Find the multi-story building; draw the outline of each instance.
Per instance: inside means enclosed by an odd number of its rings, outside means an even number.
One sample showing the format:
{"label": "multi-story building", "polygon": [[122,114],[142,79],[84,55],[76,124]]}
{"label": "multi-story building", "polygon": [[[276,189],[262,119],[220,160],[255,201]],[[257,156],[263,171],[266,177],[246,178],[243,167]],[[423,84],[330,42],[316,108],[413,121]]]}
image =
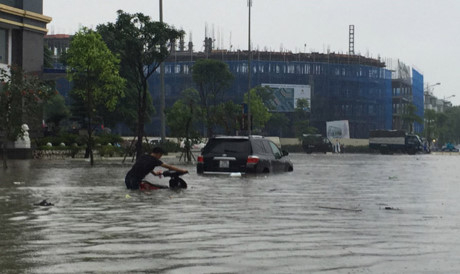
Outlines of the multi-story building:
{"label": "multi-story building", "polygon": [[[423,119],[424,113],[424,103],[423,80],[423,75],[413,68],[407,66],[398,60],[397,66],[392,72],[392,129],[409,131],[410,127],[409,122],[404,120],[404,115],[408,114],[408,106],[413,104],[416,108],[416,115]],[[421,133],[423,130],[423,124],[415,123],[414,122],[413,129],[415,133]]]}
{"label": "multi-story building", "polygon": [[424,101],[424,106],[425,110],[430,109],[430,110],[434,110],[436,112],[444,112],[447,108],[452,107],[452,102],[451,102],[446,99],[440,99],[433,95],[433,93],[427,89],[426,89],[424,93],[425,103]]}
{"label": "multi-story building", "polygon": [[[391,129],[392,118],[391,89],[391,72],[385,68],[385,64],[379,60],[356,55],[329,53],[303,53],[269,52],[255,51],[253,55],[250,68],[252,72],[251,83],[252,87],[264,84],[283,85],[295,85],[307,87],[311,92],[311,109],[310,120],[311,124],[319,129],[321,133],[326,134],[326,122],[338,120],[349,120],[350,138],[367,138],[370,130],[377,129]],[[194,85],[191,72],[191,68],[196,60],[206,58],[221,60],[229,65],[229,69],[235,77],[233,84],[226,92],[225,98],[240,104],[243,100],[243,94],[248,90],[248,51],[213,51],[209,49],[204,52],[177,51],[173,52],[165,64],[165,82],[166,106],[171,106],[180,96],[181,91]],[[159,109],[160,73],[155,73],[149,80],[156,109]],[[155,117],[152,125],[147,129],[154,134],[159,134],[159,118]]]}
{"label": "multi-story building", "polygon": [[44,46],[43,38],[47,31],[46,26],[51,20],[51,18],[43,15],[43,0],[0,0],[0,67],[6,67],[9,65],[17,65],[21,67],[26,71],[42,73],[44,56],[43,50]]}
{"label": "multi-story building", "polygon": [[60,59],[63,53],[67,52],[68,49],[70,45],[71,40],[73,36],[72,35],[62,34],[49,34],[51,35],[46,35],[44,38],[45,46],[51,51],[52,55],[52,62],[53,68],[58,69],[66,69],[60,61]]}
{"label": "multi-story building", "polygon": [[[8,66],[16,65],[28,72],[32,72],[41,75],[43,70],[44,56],[44,45],[43,38],[47,31],[46,26],[51,20],[51,18],[43,15],[43,0],[0,0],[0,68],[8,70]],[[31,137],[38,136],[41,132],[41,125],[32,124],[28,123]],[[25,156],[18,156],[18,151],[9,153],[9,157],[28,157],[31,155]],[[0,135],[4,133],[0,132]]]}

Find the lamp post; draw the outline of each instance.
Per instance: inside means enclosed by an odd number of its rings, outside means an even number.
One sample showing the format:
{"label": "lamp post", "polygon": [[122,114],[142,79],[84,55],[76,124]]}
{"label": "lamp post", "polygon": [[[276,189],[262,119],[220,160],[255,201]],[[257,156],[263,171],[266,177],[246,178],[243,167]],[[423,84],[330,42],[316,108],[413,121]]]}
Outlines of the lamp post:
{"label": "lamp post", "polygon": [[447,99],[457,96],[454,94],[452,95],[451,95],[447,97],[444,96],[443,100],[446,101]]}
{"label": "lamp post", "polygon": [[438,82],[430,85],[427,83],[424,90],[424,101],[425,109],[430,109],[437,108],[437,106],[436,102],[438,99],[434,96],[432,91],[434,86],[442,85],[440,84],[442,83]]}
{"label": "lamp post", "polygon": [[[428,147],[431,148],[432,144],[435,145],[436,140],[431,138],[433,133],[434,133],[433,122],[434,124],[434,119],[430,111],[430,115],[428,115],[428,111],[424,113],[425,135],[426,139],[428,143]],[[437,98],[435,97],[434,97],[431,91],[432,88],[441,84],[442,83],[438,82],[437,83],[429,85],[428,82],[424,91],[425,101],[425,109],[433,109],[433,103],[431,99],[432,98]],[[435,103],[434,105],[435,109],[434,111],[437,112],[437,104]]]}
{"label": "lamp post", "polygon": [[251,120],[251,105],[250,101],[251,97],[250,95],[251,85],[251,60],[252,56],[251,47],[251,14],[252,0],[248,0],[248,11],[249,9],[248,18],[248,101],[247,105],[248,107],[248,135],[251,135],[251,129],[252,125]]}
{"label": "lamp post", "polygon": [[435,86],[441,85],[440,81],[439,83],[438,81],[437,83],[429,85],[427,84],[429,83],[427,83],[425,91],[428,92],[432,91],[430,89]]}

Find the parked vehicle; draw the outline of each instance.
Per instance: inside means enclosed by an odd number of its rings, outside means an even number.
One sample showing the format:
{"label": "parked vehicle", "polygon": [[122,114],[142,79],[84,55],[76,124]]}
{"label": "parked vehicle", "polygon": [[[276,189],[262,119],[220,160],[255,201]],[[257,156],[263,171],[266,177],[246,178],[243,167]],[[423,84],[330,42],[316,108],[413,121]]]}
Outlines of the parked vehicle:
{"label": "parked vehicle", "polygon": [[370,131],[369,146],[370,149],[379,150],[383,154],[389,154],[397,152],[412,154],[423,151],[423,144],[418,135],[407,134],[405,131],[399,130],[373,130],[375,131]]}
{"label": "parked vehicle", "polygon": [[442,147],[442,151],[445,152],[459,152],[459,149],[454,146],[453,144],[449,143],[446,144],[446,145]]}
{"label": "parked vehicle", "polygon": [[333,147],[332,144],[328,138],[324,137],[320,134],[303,134],[302,139],[302,146],[304,151],[308,154],[310,154],[314,152],[320,152],[324,153],[333,151]]}
{"label": "parked vehicle", "polygon": [[243,174],[248,173],[265,173],[289,171],[293,171],[293,165],[288,156],[288,152],[281,150],[275,143],[268,139],[260,136],[216,136],[209,139],[201,154],[197,160],[197,173],[202,174],[227,174],[239,172]]}

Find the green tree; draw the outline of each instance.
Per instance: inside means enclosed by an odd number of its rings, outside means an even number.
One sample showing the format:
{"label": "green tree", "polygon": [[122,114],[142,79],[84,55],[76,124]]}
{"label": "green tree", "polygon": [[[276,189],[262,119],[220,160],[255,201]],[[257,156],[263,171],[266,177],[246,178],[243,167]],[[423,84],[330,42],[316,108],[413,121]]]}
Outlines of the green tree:
{"label": "green tree", "polygon": [[272,89],[268,86],[258,86],[254,88],[256,92],[256,93],[262,100],[265,106],[271,111],[276,109],[276,107],[274,101],[275,97],[273,93],[274,93]]}
{"label": "green tree", "polygon": [[184,146],[185,159],[190,163],[192,159],[191,148],[191,144],[199,141],[199,132],[195,129],[196,124],[201,118],[201,111],[199,103],[199,97],[198,92],[194,89],[187,89],[182,92],[181,97],[167,112],[167,121],[172,135],[180,139],[184,139]]}
{"label": "green tree", "polygon": [[275,113],[271,113],[271,116],[269,121],[267,122],[266,126],[266,130],[268,134],[272,135],[276,135],[282,137],[285,133],[289,127],[290,120],[289,119],[285,114],[278,112],[273,112]]}
{"label": "green tree", "polygon": [[60,126],[61,121],[65,119],[70,117],[70,112],[69,107],[65,104],[65,100],[63,96],[59,94],[56,94],[46,101],[43,106],[44,112],[44,117],[45,121],[48,125],[48,127],[51,127],[54,135],[55,135],[59,132]]}
{"label": "green tree", "polygon": [[3,134],[2,144],[3,160],[3,167],[7,169],[7,161],[6,146],[8,141],[12,142],[16,141],[18,137],[22,137],[24,133],[21,127],[25,122],[31,122],[35,124],[41,121],[41,101],[51,96],[51,89],[35,75],[28,74],[18,67],[15,66],[8,70],[0,69],[0,80],[1,84],[0,91],[0,130]]}
{"label": "green tree", "polygon": [[308,99],[303,98],[299,98],[296,103],[295,111],[303,113],[301,114],[303,115],[309,113],[310,106],[309,103]]}
{"label": "green tree", "polygon": [[309,119],[310,115],[310,110],[309,112],[310,107],[309,102],[307,99],[302,98],[297,100],[296,105],[294,111],[294,118],[293,123],[294,133],[297,138],[301,139],[303,134],[314,134],[318,132],[318,131],[315,127],[311,127]]}
{"label": "green tree", "polygon": [[236,104],[232,101],[228,101],[218,105],[216,111],[216,115],[217,125],[221,126],[225,131],[226,135],[234,135],[237,130],[241,128],[242,108],[241,104]]}
{"label": "green tree", "polygon": [[440,146],[448,142],[456,144],[460,143],[460,106],[452,107],[446,109],[445,113],[438,113],[437,123],[440,127],[440,137],[439,135]]}
{"label": "green tree", "polygon": [[436,113],[435,124],[437,131],[437,136],[436,144],[437,142],[440,146],[441,145],[447,141],[448,122],[449,118],[445,113],[439,112],[441,113]]}
{"label": "green tree", "polygon": [[[250,90],[250,97],[251,115],[252,117],[251,124],[255,132],[261,131],[269,120],[271,116],[271,114],[258,93],[257,95],[258,88],[254,88]],[[244,98],[244,102],[248,104],[248,93],[245,93]]]}
{"label": "green tree", "polygon": [[404,113],[401,118],[402,118],[403,122],[409,130],[410,133],[413,133],[413,127],[415,122],[422,124],[423,123],[423,119],[419,116],[416,113],[417,109],[415,105],[411,103],[406,105]]}
{"label": "green tree", "polygon": [[128,90],[136,90],[137,116],[137,134],[136,153],[137,157],[141,156],[143,152],[142,141],[144,134],[144,126],[147,119],[147,115],[149,106],[148,79],[166,59],[170,55],[169,44],[183,35],[183,32],[178,30],[163,23],[151,21],[151,18],[141,13],[131,14],[119,10],[116,22],[98,26],[96,30],[101,33],[109,47],[113,52],[119,55],[122,61],[122,66],[126,69],[124,75],[128,80],[129,83]]}
{"label": "green tree", "polygon": [[203,109],[205,122],[207,129],[207,136],[210,137],[213,135],[213,127],[217,124],[216,117],[217,105],[223,100],[224,92],[231,84],[234,78],[233,74],[229,70],[228,65],[221,61],[210,59],[201,59],[196,61],[192,68],[192,74],[193,80],[198,87],[199,94],[201,105]]}
{"label": "green tree", "polygon": [[45,45],[44,48],[44,68],[52,68],[53,66],[53,60],[52,56],[53,54],[51,50]]}
{"label": "green tree", "polygon": [[302,139],[302,135],[305,134],[315,134],[318,132],[317,128],[310,126],[310,124],[308,120],[302,120],[294,123],[294,128],[295,136],[300,140]]}
{"label": "green tree", "polygon": [[98,33],[83,27],[72,39],[67,55],[67,59],[68,67],[67,71],[68,77],[74,84],[72,92],[78,96],[83,101],[86,108],[88,138],[87,149],[89,153],[91,166],[94,164],[94,160],[92,148],[93,140],[92,134],[93,130],[92,120],[95,115],[95,108],[99,105],[103,105],[109,110],[114,110],[117,103],[118,99],[124,95],[123,89],[124,89],[125,80],[119,76],[119,60],[108,48]]}

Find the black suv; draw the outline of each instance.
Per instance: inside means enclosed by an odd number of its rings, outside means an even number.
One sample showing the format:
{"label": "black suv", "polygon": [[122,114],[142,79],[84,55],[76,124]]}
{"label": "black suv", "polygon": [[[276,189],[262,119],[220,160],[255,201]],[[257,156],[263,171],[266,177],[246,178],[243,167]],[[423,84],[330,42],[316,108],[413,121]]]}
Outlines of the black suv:
{"label": "black suv", "polygon": [[280,150],[277,145],[270,140],[259,136],[217,136],[209,139],[201,154],[198,158],[197,169],[197,173],[202,174],[226,174],[239,172],[243,174],[248,173],[263,173],[289,171],[293,171],[293,165],[287,156],[288,152]]}
{"label": "black suv", "polygon": [[302,139],[302,146],[304,151],[308,154],[310,154],[314,152],[321,152],[325,153],[334,151],[331,143],[328,138],[324,137],[320,134],[303,134]]}

